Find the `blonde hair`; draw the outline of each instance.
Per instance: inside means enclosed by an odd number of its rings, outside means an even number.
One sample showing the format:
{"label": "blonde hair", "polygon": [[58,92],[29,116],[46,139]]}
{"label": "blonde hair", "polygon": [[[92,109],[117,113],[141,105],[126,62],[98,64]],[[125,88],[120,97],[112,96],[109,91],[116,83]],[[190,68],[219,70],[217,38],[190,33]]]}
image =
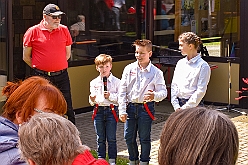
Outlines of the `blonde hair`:
{"label": "blonde hair", "polygon": [[185,32],[181,34],[178,38],[178,40],[180,40],[185,43],[188,44],[193,44],[197,50],[198,49],[199,49],[200,44],[202,44],[201,38],[196,35],[195,33],[191,32]]}
{"label": "blonde hair", "polygon": [[160,139],[160,146],[159,150],[158,159],[160,165],[234,165],[237,160],[239,147],[238,133],[235,126],[229,118],[225,115],[217,111],[201,107],[191,108],[174,112],[167,120],[163,128]]}
{"label": "blonde hair", "polygon": [[36,165],[64,165],[73,161],[76,156],[81,153],[88,149],[87,147],[82,145],[79,136],[79,131],[73,123],[66,119],[56,114],[50,113],[40,113],[35,115],[27,122],[22,124],[19,129],[18,134],[19,132],[19,142],[18,142],[22,157],[26,160],[30,159],[36,163]]}
{"label": "blonde hair", "polygon": [[103,65],[109,62],[110,63],[112,64],[112,57],[109,55],[105,54],[101,54],[97,56],[94,61],[96,65],[96,66],[101,65]]}

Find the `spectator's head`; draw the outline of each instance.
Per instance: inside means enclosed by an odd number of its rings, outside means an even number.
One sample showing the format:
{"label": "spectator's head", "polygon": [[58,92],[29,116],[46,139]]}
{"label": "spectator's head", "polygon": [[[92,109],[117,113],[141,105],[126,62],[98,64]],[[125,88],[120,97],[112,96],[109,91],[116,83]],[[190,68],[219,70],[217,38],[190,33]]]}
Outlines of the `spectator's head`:
{"label": "spectator's head", "polygon": [[95,59],[96,70],[100,73],[101,77],[106,77],[104,76],[108,77],[110,74],[112,67],[112,57],[109,55],[103,54],[99,54],[101,55],[98,55]]}
{"label": "spectator's head", "polygon": [[180,34],[178,38],[179,42],[179,46],[180,48],[180,43],[184,43],[188,45],[192,45],[196,50],[198,50],[201,43],[202,43],[201,38],[196,35],[195,33],[191,32],[185,32],[181,34],[181,36]]}
{"label": "spectator's head", "polygon": [[207,109],[203,107],[198,107],[178,111],[174,112],[167,120],[162,131],[160,139],[160,144],[158,160],[160,165],[228,165],[235,165],[238,155],[239,143],[238,138],[238,134],[235,126],[231,120],[225,115],[215,110]]}
{"label": "spectator's head", "polygon": [[80,22],[85,22],[85,16],[83,15],[78,15],[77,17],[77,21]]}
{"label": "spectator's head", "polygon": [[33,116],[30,120],[26,122],[21,125],[18,132],[19,136],[19,148],[21,152],[22,157],[31,165],[70,165],[74,159],[77,155],[84,152],[88,147],[82,145],[79,135],[79,131],[73,123],[66,119],[58,115],[51,113],[41,113]]}
{"label": "spectator's head", "polygon": [[46,79],[38,76],[34,76],[26,79],[27,80],[16,82],[18,83],[8,82],[7,85],[2,89],[2,94],[6,96],[7,100],[3,108],[4,111],[2,116],[17,124],[21,124],[22,122],[26,122],[30,117],[39,112],[52,112],[60,115],[64,115],[67,109],[67,105],[65,100],[61,92]]}

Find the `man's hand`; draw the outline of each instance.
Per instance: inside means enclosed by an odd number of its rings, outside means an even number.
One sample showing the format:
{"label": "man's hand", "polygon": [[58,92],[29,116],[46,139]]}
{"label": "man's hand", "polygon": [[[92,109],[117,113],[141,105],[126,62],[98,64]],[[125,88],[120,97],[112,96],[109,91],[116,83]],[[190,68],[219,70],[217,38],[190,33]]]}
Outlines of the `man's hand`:
{"label": "man's hand", "polygon": [[120,115],[119,118],[122,122],[126,122],[127,118],[127,114],[122,114],[124,115]]}

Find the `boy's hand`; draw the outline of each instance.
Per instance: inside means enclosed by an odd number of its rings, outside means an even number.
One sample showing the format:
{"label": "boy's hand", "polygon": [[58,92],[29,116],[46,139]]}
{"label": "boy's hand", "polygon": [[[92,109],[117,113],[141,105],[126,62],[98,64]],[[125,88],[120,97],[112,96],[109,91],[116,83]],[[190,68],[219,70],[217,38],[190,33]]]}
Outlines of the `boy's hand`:
{"label": "boy's hand", "polygon": [[122,114],[124,115],[120,115],[119,118],[122,122],[126,122],[127,118],[127,114]]}
{"label": "boy's hand", "polygon": [[104,91],[104,98],[107,99],[109,98],[110,94],[108,91]]}
{"label": "boy's hand", "polygon": [[181,110],[181,108],[179,108],[175,110],[176,112]]}
{"label": "boy's hand", "polygon": [[93,102],[95,102],[96,96],[91,96],[90,94],[90,100]]}
{"label": "boy's hand", "polygon": [[154,92],[152,90],[148,90],[148,91],[144,96],[144,101],[150,102],[154,100]]}

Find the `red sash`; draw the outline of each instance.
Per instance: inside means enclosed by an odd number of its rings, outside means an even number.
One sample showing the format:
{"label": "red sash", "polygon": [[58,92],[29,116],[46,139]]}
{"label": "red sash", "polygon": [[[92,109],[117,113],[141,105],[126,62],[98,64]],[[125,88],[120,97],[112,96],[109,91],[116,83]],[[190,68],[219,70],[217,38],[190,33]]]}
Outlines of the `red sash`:
{"label": "red sash", "polygon": [[[116,121],[117,122],[118,122],[118,118],[115,110],[114,109],[114,105],[112,104],[110,104],[111,111],[114,116],[114,117]],[[98,104],[96,104],[94,109],[93,112],[92,116],[92,120],[94,120],[95,117],[98,110]]]}
{"label": "red sash", "polygon": [[94,120],[95,117],[98,110],[98,104],[96,104],[94,109],[93,112],[92,116],[92,120]]}
{"label": "red sash", "polygon": [[111,108],[113,114],[116,121],[117,122],[118,122],[118,118],[116,112],[114,108],[114,105],[112,104],[110,104],[110,108]]}
{"label": "red sash", "polygon": [[147,104],[148,103],[144,102],[144,106],[148,114],[153,121],[155,119],[154,116],[149,109]]}

